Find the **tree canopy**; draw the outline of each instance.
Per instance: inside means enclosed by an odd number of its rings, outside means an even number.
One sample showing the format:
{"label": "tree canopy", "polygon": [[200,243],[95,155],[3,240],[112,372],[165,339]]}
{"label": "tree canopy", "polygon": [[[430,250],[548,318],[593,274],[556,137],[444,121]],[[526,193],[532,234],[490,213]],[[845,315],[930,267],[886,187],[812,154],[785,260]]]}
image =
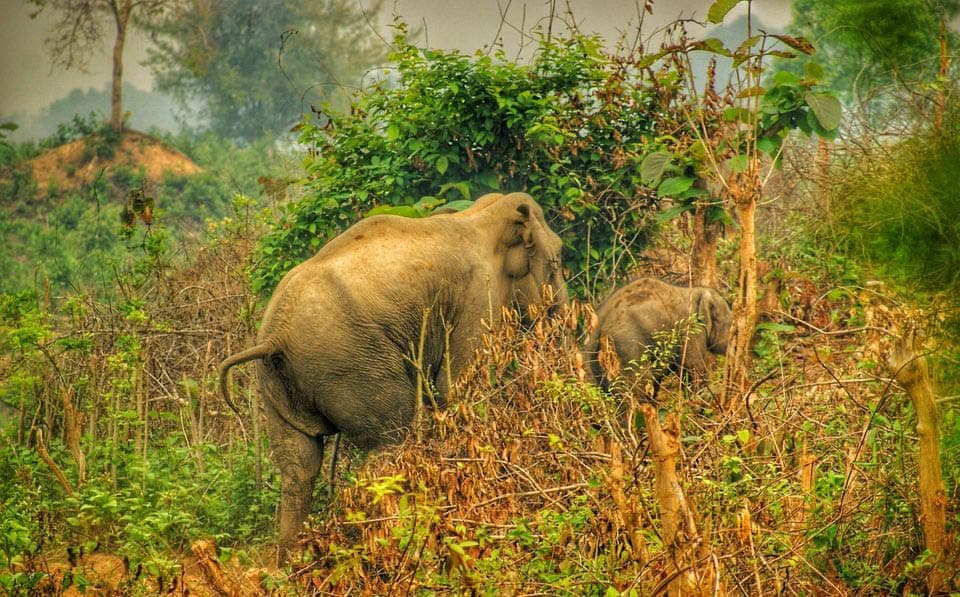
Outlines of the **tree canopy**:
{"label": "tree canopy", "polygon": [[319,108],[326,102],[340,103],[357,84],[363,72],[382,60],[385,50],[370,32],[382,4],[376,1],[363,13],[349,0],[327,0],[306,3],[289,0],[267,3],[232,0],[213,2],[206,0],[188,0],[152,29],[155,47],[150,53],[149,63],[154,70],[159,89],[171,93],[186,107],[197,101],[203,106],[199,111],[214,133],[227,138],[249,141],[267,134],[277,134],[288,130],[315,106]]}
{"label": "tree canopy", "polygon": [[863,90],[895,82],[931,81],[938,73],[941,35],[951,43],[956,36],[946,26],[958,13],[960,2],[954,0],[795,0],[792,7],[793,17],[790,33],[806,36],[817,48],[816,62],[825,67],[824,83],[849,96],[858,89]]}
{"label": "tree canopy", "polygon": [[39,9],[31,16],[36,17],[39,13],[48,8],[56,13],[56,20],[45,41],[54,64],[62,68],[84,70],[92,53],[106,36],[104,29],[106,23],[112,23],[115,27],[112,60],[111,126],[117,133],[122,130],[124,117],[122,107],[123,54],[128,30],[134,24],[145,25],[149,20],[157,18],[176,0],[29,0]]}

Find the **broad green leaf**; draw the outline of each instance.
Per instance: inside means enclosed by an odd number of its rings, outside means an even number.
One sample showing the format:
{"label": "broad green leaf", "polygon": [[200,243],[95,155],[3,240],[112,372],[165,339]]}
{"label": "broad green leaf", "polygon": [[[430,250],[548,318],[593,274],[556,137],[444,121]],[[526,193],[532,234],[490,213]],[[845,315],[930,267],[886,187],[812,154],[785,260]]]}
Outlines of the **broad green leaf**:
{"label": "broad green leaf", "polygon": [[757,146],[758,150],[768,155],[775,155],[779,149],[780,145],[780,138],[762,137],[757,140]]}
{"label": "broad green leaf", "polygon": [[744,122],[749,122],[753,114],[748,110],[744,108],[729,107],[723,110],[723,120],[726,122],[735,122],[739,121]]}
{"label": "broad green leaf", "polygon": [[733,54],[726,48],[721,40],[717,38],[708,38],[703,40],[693,42],[688,46],[688,50],[699,50],[706,51],[729,57]]}
{"label": "broad green leaf", "polygon": [[717,24],[721,23],[729,12],[738,4],[744,0],[717,0],[708,8],[707,18],[709,22]]}
{"label": "broad green leaf", "polygon": [[685,201],[690,199],[697,198],[705,196],[709,194],[705,189],[695,188],[697,187],[692,187],[684,191],[676,194],[673,198],[679,201]]}
{"label": "broad green leaf", "polygon": [[670,166],[674,156],[669,152],[660,150],[646,155],[640,165],[640,172],[641,180],[646,184],[650,186],[654,186],[658,184],[663,175]]}
{"label": "broad green leaf", "polygon": [[476,179],[480,181],[485,187],[496,190],[500,189],[500,180],[496,173],[488,171],[477,176]]}
{"label": "broad green leaf", "polygon": [[423,210],[429,210],[434,208],[444,203],[444,200],[433,196],[424,196],[419,199],[414,205],[414,207]]}
{"label": "broad green leaf", "polygon": [[443,174],[447,171],[448,167],[448,158],[445,156],[440,156],[436,162],[435,166],[439,174]]}
{"label": "broad green leaf", "polygon": [[702,140],[698,139],[693,143],[690,146],[687,150],[687,154],[695,160],[702,161],[706,159],[707,152],[706,147]]}
{"label": "broad green leaf", "polygon": [[366,212],[365,217],[369,217],[377,215],[391,215],[414,218],[422,217],[422,215],[414,206],[408,205],[400,205],[396,206],[388,205],[380,205]]}
{"label": "broad green leaf", "polygon": [[399,127],[395,124],[388,125],[385,133],[387,138],[392,141],[397,139],[399,136]]}
{"label": "broad green leaf", "polygon": [[678,177],[673,177],[665,179],[658,187],[657,192],[660,197],[674,197],[679,194],[684,192],[691,188],[694,182],[694,178],[683,176]]}
{"label": "broad green leaf", "polygon": [[761,40],[762,40],[764,36],[756,35],[748,38],[743,41],[740,45],[735,52],[737,54],[746,53]]}
{"label": "broad green leaf", "polygon": [[693,204],[679,204],[664,210],[657,214],[655,221],[659,224],[661,224],[673,219],[686,212],[690,211],[694,208]]}
{"label": "broad green leaf", "polygon": [[748,163],[748,156],[744,154],[738,154],[728,159],[727,164],[731,171],[738,173],[742,173],[747,169]]}
{"label": "broad green leaf", "polygon": [[825,72],[823,66],[816,62],[812,61],[807,61],[804,65],[805,78],[815,81],[819,81],[823,79]]}
{"label": "broad green leaf", "polygon": [[842,120],[842,107],[838,99],[830,95],[823,93],[807,92],[804,97],[807,104],[816,116],[820,124],[825,130],[830,131],[837,129],[840,125]]}
{"label": "broad green leaf", "polygon": [[741,90],[737,95],[738,98],[744,98],[758,96],[765,94],[765,89],[761,86],[757,86]]}
{"label": "broad green leaf", "polygon": [[798,75],[789,71],[782,70],[775,73],[773,77],[774,82],[778,85],[795,85],[799,84],[800,79]]}
{"label": "broad green leaf", "polygon": [[736,434],[738,440],[741,445],[745,445],[749,441],[751,436],[751,432],[747,429],[739,429]]}
{"label": "broad green leaf", "polygon": [[457,182],[452,182],[442,185],[439,190],[439,195],[444,195],[451,189],[458,191],[463,199],[469,201],[471,197],[470,189],[468,183],[464,181]]}

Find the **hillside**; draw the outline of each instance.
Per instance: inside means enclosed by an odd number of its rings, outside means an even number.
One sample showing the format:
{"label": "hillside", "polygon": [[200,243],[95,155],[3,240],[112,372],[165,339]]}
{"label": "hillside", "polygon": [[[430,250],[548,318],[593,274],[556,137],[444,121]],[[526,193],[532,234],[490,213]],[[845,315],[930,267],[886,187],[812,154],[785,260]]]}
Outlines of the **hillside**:
{"label": "hillside", "polygon": [[108,139],[99,134],[73,141],[47,151],[28,161],[26,165],[30,169],[39,192],[47,192],[53,186],[60,191],[74,190],[93,183],[96,178],[113,173],[122,168],[128,168],[135,172],[143,171],[148,181],[159,182],[166,173],[182,176],[197,174],[202,170],[192,160],[182,153],[165,145],[155,138],[139,131],[128,130],[116,141]]}

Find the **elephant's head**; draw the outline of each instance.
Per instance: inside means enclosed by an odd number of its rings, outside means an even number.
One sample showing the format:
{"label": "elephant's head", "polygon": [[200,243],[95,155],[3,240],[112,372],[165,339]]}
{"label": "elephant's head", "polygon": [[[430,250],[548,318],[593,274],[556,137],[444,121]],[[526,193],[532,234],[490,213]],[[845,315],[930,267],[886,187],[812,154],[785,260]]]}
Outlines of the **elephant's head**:
{"label": "elephant's head", "polygon": [[696,288],[694,292],[693,298],[699,318],[703,323],[706,336],[707,349],[716,354],[725,354],[730,337],[732,322],[732,313],[725,299],[715,290],[707,288]]}
{"label": "elephant's head", "polygon": [[[535,305],[554,309],[567,302],[567,291],[563,276],[561,256],[562,241],[548,226],[541,208],[527,193],[512,193],[508,195],[485,196],[476,201],[480,206],[489,205],[486,209],[496,210],[498,216],[504,224],[498,250],[503,257],[503,271],[510,303],[522,314],[526,314],[530,306]],[[544,294],[545,285],[549,287],[549,295]]]}

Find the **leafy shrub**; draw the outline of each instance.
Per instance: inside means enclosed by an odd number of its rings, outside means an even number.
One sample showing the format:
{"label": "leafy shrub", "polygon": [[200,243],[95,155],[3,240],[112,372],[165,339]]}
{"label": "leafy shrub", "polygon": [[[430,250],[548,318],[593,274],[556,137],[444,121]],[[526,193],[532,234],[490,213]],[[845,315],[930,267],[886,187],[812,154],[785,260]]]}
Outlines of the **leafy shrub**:
{"label": "leafy shrub", "polygon": [[960,221],[957,217],[960,200],[960,107],[955,105],[947,114],[941,131],[924,131],[886,143],[866,141],[853,145],[834,162],[826,191],[830,214],[829,233],[842,250],[867,264],[877,273],[911,289],[910,294],[917,299],[916,291],[938,295],[946,308],[943,314],[948,334],[955,339],[960,338],[960,302],[956,298],[960,289]]}
{"label": "leafy shrub", "polygon": [[255,287],[269,290],[288,269],[317,250],[327,240],[377,206],[414,206],[430,208],[455,200],[473,199],[489,191],[528,191],[544,206],[551,224],[564,240],[566,261],[572,271],[586,274],[573,285],[582,291],[632,266],[634,251],[643,247],[653,229],[657,195],[641,183],[638,165],[659,134],[680,127],[669,115],[681,92],[681,76],[666,68],[655,75],[629,58],[605,55],[597,38],[578,36],[541,40],[537,56],[528,67],[511,63],[503,55],[467,57],[459,53],[417,49],[406,42],[402,26],[395,41],[396,86],[382,84],[359,94],[349,114],[330,114],[328,122],[305,122],[301,141],[309,146],[305,197],[285,208],[272,232],[263,239],[260,252],[262,261],[255,273]]}
{"label": "leafy shrub", "polygon": [[882,154],[866,156],[854,162],[842,164],[843,174],[831,189],[832,209],[840,238],[848,250],[867,259],[886,273],[901,281],[935,290],[960,287],[960,222],[956,217],[960,201],[960,171],[955,167],[960,161],[960,114],[955,129],[940,135],[926,135],[901,141]]}
{"label": "leafy shrub", "polygon": [[[235,199],[244,195],[245,209],[256,211],[271,198],[263,194],[256,179],[265,176],[289,184],[299,176],[299,164],[289,163],[290,151],[279,151],[266,141],[248,148],[239,148],[207,137],[167,136],[164,141],[190,154],[204,170],[191,176],[166,175],[160,182],[150,182],[142,168],[120,166],[73,191],[51,186],[43,199],[37,199],[38,187],[24,161],[40,153],[36,144],[25,143],[0,148],[0,167],[0,193],[6,209],[0,210],[0,228],[9,243],[18,245],[18,251],[0,254],[0,292],[49,286],[55,295],[76,288],[97,293],[110,293],[115,272],[128,270],[128,264],[141,258],[139,252],[149,244],[166,243],[170,246],[181,240],[201,238],[210,224],[234,213]],[[152,197],[157,208],[151,226],[138,228],[136,238],[129,236],[130,228],[121,225],[121,215],[132,192]],[[78,120],[57,135],[39,143],[43,148],[88,132],[95,123]],[[110,137],[80,137],[88,140],[91,157]]]}

